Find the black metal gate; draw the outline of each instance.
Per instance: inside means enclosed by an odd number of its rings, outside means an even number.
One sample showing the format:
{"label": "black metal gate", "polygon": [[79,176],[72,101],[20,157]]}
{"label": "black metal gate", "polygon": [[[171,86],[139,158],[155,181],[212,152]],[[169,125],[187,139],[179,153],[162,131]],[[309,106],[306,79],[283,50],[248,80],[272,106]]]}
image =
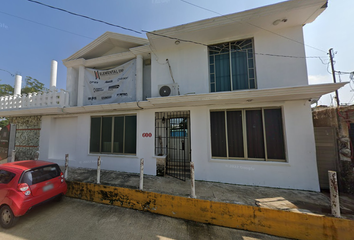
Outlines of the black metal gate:
{"label": "black metal gate", "polygon": [[190,116],[189,111],[178,111],[174,112],[162,112],[156,113],[155,120],[155,154],[158,156],[166,155],[166,174],[172,176],[181,180],[185,180],[190,177],[190,122],[189,124]]}

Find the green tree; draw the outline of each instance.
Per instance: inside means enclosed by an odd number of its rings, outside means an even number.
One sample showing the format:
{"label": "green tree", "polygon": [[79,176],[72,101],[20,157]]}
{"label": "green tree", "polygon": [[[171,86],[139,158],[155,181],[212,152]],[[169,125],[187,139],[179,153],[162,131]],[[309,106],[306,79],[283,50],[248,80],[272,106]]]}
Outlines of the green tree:
{"label": "green tree", "polygon": [[9,120],[5,118],[1,120],[0,118],[0,127],[1,129],[9,124]]}
{"label": "green tree", "polygon": [[25,81],[25,85],[21,90],[22,93],[26,94],[34,92],[40,92],[48,90],[43,86],[45,85],[36,79],[32,79],[34,78],[27,76],[24,81]]}
{"label": "green tree", "polygon": [[[24,80],[25,85],[22,87],[21,92],[22,93],[26,94],[34,92],[40,92],[48,90],[48,89],[45,88],[43,83],[29,76],[26,76]],[[0,84],[0,96],[13,95],[14,91],[14,87],[8,84]]]}

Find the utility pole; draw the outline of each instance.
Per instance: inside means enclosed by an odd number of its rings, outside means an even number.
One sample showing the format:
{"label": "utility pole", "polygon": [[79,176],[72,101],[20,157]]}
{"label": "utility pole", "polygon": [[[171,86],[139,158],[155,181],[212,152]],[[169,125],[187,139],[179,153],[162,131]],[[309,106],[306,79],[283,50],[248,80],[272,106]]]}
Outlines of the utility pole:
{"label": "utility pole", "polygon": [[[340,108],[339,110],[340,104],[339,99],[338,90],[335,91],[336,95],[337,106],[336,110],[337,128],[337,134],[338,140],[337,138],[338,150],[340,147],[340,138],[343,136],[342,131],[342,127],[339,114]],[[338,179],[340,179],[339,184],[339,185],[340,190],[342,187],[342,183],[341,179],[342,175],[341,170],[341,159],[339,151],[337,154],[338,158],[337,156],[336,166],[338,175]],[[329,48],[330,62],[331,62],[332,74],[334,83],[336,83],[336,78],[335,74],[333,57],[334,53],[333,52],[333,48],[331,48],[330,50]]]}
{"label": "utility pole", "polygon": [[[333,52],[333,48],[332,48],[330,49],[329,50],[330,60],[331,64],[332,74],[334,83],[336,83],[336,79],[334,67],[333,54],[334,56]],[[336,97],[337,107],[341,106],[340,105],[338,90],[335,91]]]}

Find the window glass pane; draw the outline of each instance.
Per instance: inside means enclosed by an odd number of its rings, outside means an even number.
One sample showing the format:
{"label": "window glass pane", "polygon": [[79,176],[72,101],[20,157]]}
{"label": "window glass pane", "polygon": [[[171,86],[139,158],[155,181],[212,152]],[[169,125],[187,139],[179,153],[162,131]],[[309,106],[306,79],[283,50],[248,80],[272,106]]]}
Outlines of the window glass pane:
{"label": "window glass pane", "polygon": [[21,183],[27,183],[29,186],[35,184],[43,182],[60,176],[60,169],[58,165],[49,165],[51,166],[46,166],[39,168],[33,169],[29,171],[28,171],[22,176]]}
{"label": "window glass pane", "polygon": [[264,110],[265,120],[265,127],[267,147],[267,154],[269,159],[280,159],[284,160],[285,158],[285,150],[284,137],[283,130],[282,115],[281,109],[266,109]]}
{"label": "window glass pane", "polygon": [[254,67],[254,63],[252,58],[251,60],[250,57],[248,61],[248,66],[249,68],[253,68]]}
{"label": "window glass pane", "polygon": [[263,129],[262,118],[262,111],[260,110],[247,110],[246,113],[246,121],[247,137],[248,157],[251,158],[265,158],[264,147]]}
{"label": "window glass pane", "polygon": [[112,138],[112,117],[102,117],[102,141],[101,152],[112,152],[112,146],[111,148]]}
{"label": "window glass pane", "polygon": [[15,174],[14,173],[3,170],[0,170],[0,184],[8,184],[15,176]]}
{"label": "window glass pane", "polygon": [[126,116],[125,119],[125,146],[124,153],[136,153],[136,116]]}
{"label": "window glass pane", "polygon": [[250,79],[250,89],[254,89],[255,87],[255,80],[254,79]]}
{"label": "window glass pane", "polygon": [[248,88],[248,74],[247,57],[247,53],[244,51],[237,51],[239,52],[234,52],[231,54],[232,68],[232,76],[233,90],[249,89]]}
{"label": "window glass pane", "polygon": [[114,137],[113,152],[116,153],[123,153],[123,146],[124,128],[124,118],[123,116],[121,117],[114,117]]}
{"label": "window glass pane", "polygon": [[214,63],[214,56],[210,56],[209,59],[209,63],[212,64]]}
{"label": "window glass pane", "polygon": [[254,78],[254,69],[249,69],[249,78]]}
{"label": "window glass pane", "polygon": [[210,86],[211,88],[211,92],[215,92],[215,84],[213,83],[212,82]]}
{"label": "window glass pane", "polygon": [[216,88],[216,92],[223,91],[229,91],[231,90],[230,71],[230,63],[229,54],[227,53],[228,54],[216,55],[215,58],[215,74]]}
{"label": "window glass pane", "polygon": [[225,113],[226,112],[223,111],[219,112],[212,112],[210,113],[211,133],[211,138],[212,156],[215,157],[227,157],[226,150],[226,143],[225,122]]}
{"label": "window glass pane", "polygon": [[90,152],[100,152],[100,134],[101,122],[101,118],[99,117],[97,118],[91,118],[91,127],[90,144]]}
{"label": "window glass pane", "polygon": [[244,150],[243,137],[242,116],[242,111],[228,111],[227,114],[227,125],[228,141],[229,157],[244,157]]}
{"label": "window glass pane", "polygon": [[214,73],[214,65],[210,65],[210,72],[211,74]]}

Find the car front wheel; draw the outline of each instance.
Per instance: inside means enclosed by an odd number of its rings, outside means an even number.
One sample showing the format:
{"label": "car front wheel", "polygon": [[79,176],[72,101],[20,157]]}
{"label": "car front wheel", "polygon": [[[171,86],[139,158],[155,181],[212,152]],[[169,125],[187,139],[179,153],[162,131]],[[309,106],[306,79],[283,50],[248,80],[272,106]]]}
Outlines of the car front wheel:
{"label": "car front wheel", "polygon": [[10,207],[5,205],[0,208],[0,225],[4,228],[12,228],[10,227],[14,226],[18,219],[19,218],[15,217]]}

